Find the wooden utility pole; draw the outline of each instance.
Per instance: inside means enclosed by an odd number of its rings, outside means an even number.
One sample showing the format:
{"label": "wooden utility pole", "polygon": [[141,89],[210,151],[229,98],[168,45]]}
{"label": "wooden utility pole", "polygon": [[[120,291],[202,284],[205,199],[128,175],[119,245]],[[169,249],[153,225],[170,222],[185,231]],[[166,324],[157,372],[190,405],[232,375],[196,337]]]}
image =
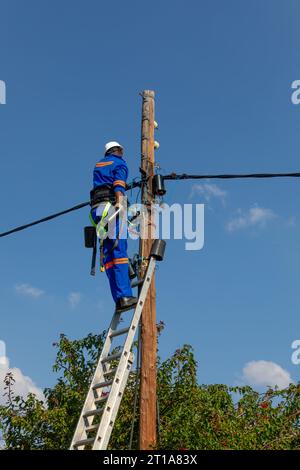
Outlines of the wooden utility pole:
{"label": "wooden utility pole", "polygon": [[[156,303],[155,280],[154,275],[144,306],[141,319],[141,361],[140,384],[140,415],[139,446],[141,450],[150,450],[156,443],[156,404],[157,386],[156,377],[157,343],[156,318]],[[154,223],[154,214],[151,206],[154,201],[154,196],[152,190],[152,178],[154,171],[154,91],[145,90],[142,95],[143,99],[142,110],[141,145],[141,166],[142,174],[145,178],[145,182],[142,186],[141,195],[141,202],[145,208],[147,208],[144,226],[142,228],[140,244],[140,257],[148,259],[153,241],[151,238],[152,234],[151,229]],[[144,276],[146,265],[142,263],[140,275]]]}

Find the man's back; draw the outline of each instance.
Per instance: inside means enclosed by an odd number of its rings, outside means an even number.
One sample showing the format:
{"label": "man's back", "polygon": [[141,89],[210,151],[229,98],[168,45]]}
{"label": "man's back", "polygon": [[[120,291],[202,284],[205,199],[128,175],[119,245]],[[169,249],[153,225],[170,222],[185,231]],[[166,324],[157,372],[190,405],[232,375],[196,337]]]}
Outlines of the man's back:
{"label": "man's back", "polygon": [[93,184],[94,188],[96,187],[105,185],[113,187],[115,191],[120,191],[123,193],[126,187],[126,182],[128,175],[128,169],[127,164],[124,159],[120,156],[112,154],[107,156],[106,156],[97,162],[94,169],[93,178]]}

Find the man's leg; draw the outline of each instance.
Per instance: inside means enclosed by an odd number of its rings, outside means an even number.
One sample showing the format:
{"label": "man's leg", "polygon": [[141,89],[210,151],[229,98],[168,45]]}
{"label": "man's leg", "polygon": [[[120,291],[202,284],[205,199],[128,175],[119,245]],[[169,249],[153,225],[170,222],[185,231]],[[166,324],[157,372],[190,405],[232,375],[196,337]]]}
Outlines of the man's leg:
{"label": "man's leg", "polygon": [[[112,253],[115,240],[109,239],[108,237],[103,240],[103,260],[100,259],[100,263],[103,261],[104,267],[109,281],[111,293],[113,298],[116,303],[117,301],[117,293],[115,277],[112,260]],[[107,203],[101,203],[99,206],[91,211],[91,216],[95,225],[97,225],[101,219],[102,215]]]}
{"label": "man's leg", "polygon": [[112,253],[113,246],[115,241],[108,238],[107,238],[103,241],[104,259],[104,263],[105,271],[109,281],[111,293],[113,298],[115,302],[116,303],[118,299],[117,296],[117,292],[115,276],[115,272],[113,268]]}
{"label": "man's leg", "polygon": [[118,237],[120,222],[118,218],[117,219],[114,236],[117,238],[106,238],[103,245],[104,251],[104,264],[107,275],[109,279],[112,295],[117,305],[117,309],[120,310],[125,309],[135,304],[137,300],[136,298],[132,296],[131,282],[129,276],[128,267],[127,238]]}
{"label": "man's leg", "polygon": [[127,240],[126,239],[119,239],[117,245],[113,250],[112,256],[113,268],[115,278],[116,288],[116,296],[118,299],[126,297],[132,297],[132,291],[131,284],[129,276],[128,267]]}

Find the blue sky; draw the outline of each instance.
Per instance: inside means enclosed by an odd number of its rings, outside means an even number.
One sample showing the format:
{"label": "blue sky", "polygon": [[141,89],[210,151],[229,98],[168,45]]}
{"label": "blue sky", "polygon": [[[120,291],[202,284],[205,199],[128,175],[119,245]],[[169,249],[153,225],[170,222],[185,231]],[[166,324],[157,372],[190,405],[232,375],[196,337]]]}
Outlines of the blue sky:
{"label": "blue sky", "polygon": [[[162,146],[155,155],[163,170],[190,173],[299,171],[299,133],[300,107],[291,103],[291,82],[300,78],[299,39],[299,2],[295,0],[233,0],[145,1],[115,2],[55,0],[29,1],[1,0],[0,77],[7,85],[7,105],[0,105],[0,156],[1,231],[87,200],[94,162],[102,155],[102,147],[107,140],[118,139],[125,145],[131,178],[139,175],[141,89],[156,90],[156,116],[160,126],[157,138]],[[166,203],[205,203],[205,245],[202,251],[185,251],[183,241],[168,241],[166,257],[157,274],[157,318],[167,324],[160,342],[160,353],[163,358],[185,343],[193,345],[199,365],[199,382],[235,384],[241,380],[246,363],[266,360],[266,369],[258,368],[262,363],[254,362],[254,375],[244,371],[249,382],[259,387],[261,375],[300,379],[300,367],[291,363],[291,342],[300,337],[299,316],[299,241],[300,227],[299,206],[300,182],[296,179],[274,180],[168,182]],[[94,279],[89,276],[90,252],[83,247],[82,227],[87,224],[88,210],[83,210],[1,240],[0,289],[0,340],[5,342],[11,367],[17,368],[40,388],[54,384],[55,376],[50,370],[56,353],[52,345],[62,331],[74,339],[107,328],[113,306],[105,276],[100,274]]]}

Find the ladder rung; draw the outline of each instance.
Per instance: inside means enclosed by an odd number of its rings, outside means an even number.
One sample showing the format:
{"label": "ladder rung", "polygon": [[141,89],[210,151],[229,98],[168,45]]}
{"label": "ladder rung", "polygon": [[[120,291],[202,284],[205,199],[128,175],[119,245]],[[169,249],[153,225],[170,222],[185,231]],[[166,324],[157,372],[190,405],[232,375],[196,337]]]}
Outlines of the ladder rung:
{"label": "ladder rung", "polygon": [[131,287],[134,288],[140,286],[144,283],[144,279],[141,279],[137,280],[131,283]]}
{"label": "ladder rung", "polygon": [[131,305],[127,307],[120,309],[121,310],[116,309],[115,312],[117,314],[121,315],[125,312],[133,309],[135,310],[137,306],[138,305],[134,303],[134,304]]}
{"label": "ladder rung", "polygon": [[120,329],[115,331],[110,334],[110,338],[116,337],[124,334],[128,332],[130,328],[122,328],[124,329]]}
{"label": "ladder rung", "polygon": [[93,409],[95,410],[91,410],[84,413],[83,416],[84,418],[97,415],[101,415],[103,410],[101,409]]}
{"label": "ladder rung", "polygon": [[113,382],[113,380],[110,380],[108,381],[97,383],[92,387],[94,391],[95,390],[101,388],[103,388],[107,386],[110,386]]}
{"label": "ladder rung", "polygon": [[94,400],[94,403],[97,405],[106,401],[108,397],[108,393],[106,396],[98,398]]}
{"label": "ladder rung", "polygon": [[120,353],[118,353],[108,356],[102,360],[102,364],[103,363],[111,362],[112,361],[120,358],[122,354],[122,352]]}
{"label": "ladder rung", "polygon": [[74,447],[78,447],[83,446],[90,444],[92,444],[94,441],[94,436],[93,438],[89,438],[78,441],[74,444]]}
{"label": "ladder rung", "polygon": [[113,368],[108,371],[103,373],[103,376],[106,377],[111,376],[111,375],[116,373],[117,369],[118,368]]}
{"label": "ladder rung", "polygon": [[95,425],[89,426],[85,428],[86,433],[93,432],[98,430],[99,424]]}

